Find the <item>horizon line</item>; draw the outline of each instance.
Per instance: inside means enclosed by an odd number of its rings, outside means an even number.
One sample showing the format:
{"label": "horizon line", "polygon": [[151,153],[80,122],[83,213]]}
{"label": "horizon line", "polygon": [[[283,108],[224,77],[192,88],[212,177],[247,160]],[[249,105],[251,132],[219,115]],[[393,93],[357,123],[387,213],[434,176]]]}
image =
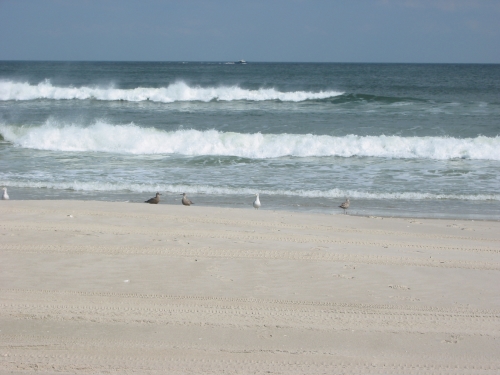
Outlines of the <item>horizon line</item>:
{"label": "horizon line", "polygon": [[[17,59],[0,59],[0,62],[41,62],[64,63],[147,63],[178,63],[182,64],[191,63],[221,63],[225,64],[238,62],[240,60],[159,60],[61,60],[57,59],[53,60]],[[254,64],[379,64],[422,65],[500,65],[500,63],[474,62],[360,62],[352,61],[348,62],[336,61],[259,61],[245,60],[247,66],[249,63]],[[246,65],[244,64],[234,64],[237,65]]]}

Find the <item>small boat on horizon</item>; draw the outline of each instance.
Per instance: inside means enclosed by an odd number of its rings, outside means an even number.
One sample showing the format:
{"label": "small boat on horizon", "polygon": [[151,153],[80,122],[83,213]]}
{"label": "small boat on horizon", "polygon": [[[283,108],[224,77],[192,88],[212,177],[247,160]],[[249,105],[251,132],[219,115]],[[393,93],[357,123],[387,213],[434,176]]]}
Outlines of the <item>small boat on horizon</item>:
{"label": "small boat on horizon", "polygon": [[248,63],[244,60],[240,60],[236,62],[234,63],[236,64],[246,64]]}

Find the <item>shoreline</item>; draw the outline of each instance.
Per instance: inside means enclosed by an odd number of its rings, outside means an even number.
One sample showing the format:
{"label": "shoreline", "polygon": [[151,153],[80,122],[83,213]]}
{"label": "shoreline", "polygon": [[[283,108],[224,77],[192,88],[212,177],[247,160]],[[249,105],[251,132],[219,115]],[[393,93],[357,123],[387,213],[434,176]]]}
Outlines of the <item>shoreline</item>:
{"label": "shoreline", "polygon": [[[370,207],[369,212],[363,212],[364,207],[358,205],[369,200],[361,199],[350,199],[354,202],[349,209],[347,215],[351,216],[366,217],[398,218],[403,219],[440,220],[490,221],[495,222],[500,222],[500,215],[494,215],[494,216],[475,213],[471,213],[461,216],[457,214],[449,213],[441,213],[441,216],[433,216],[432,213],[426,212],[410,214],[406,216],[394,214],[396,212],[401,210],[396,209],[388,210],[385,208],[378,210]],[[342,209],[338,207],[344,200],[340,199],[324,198],[328,202],[336,202],[329,206],[320,206],[316,207],[308,206],[299,206],[299,207],[280,205],[276,206],[271,203],[268,197],[264,196],[265,204],[260,210],[266,211],[287,212],[309,215],[343,215]],[[196,199],[194,207],[220,208],[235,209],[252,209],[252,196],[240,200],[244,203],[237,203],[232,205],[223,205],[224,201],[220,196],[214,200],[212,196],[208,201],[205,201],[207,197],[202,195],[188,195]],[[90,199],[56,198],[42,199],[34,198],[25,199],[24,194],[19,198],[11,196],[11,201],[37,201],[93,202],[145,204],[142,200],[133,201],[129,199],[119,200],[105,199],[92,199],[96,197],[92,197]],[[170,194],[165,196],[172,198],[167,203],[163,197],[158,205],[165,205],[174,207],[181,204],[177,194]],[[467,202],[473,207],[477,202]],[[143,194],[144,200],[150,196]],[[124,194],[123,197],[131,196],[132,194]],[[284,200],[293,200],[287,196]],[[311,198],[299,198],[306,201]],[[489,204],[481,202],[487,207]],[[133,194],[135,197],[139,194]]]}
{"label": "shoreline", "polygon": [[2,258],[0,284],[0,373],[37,374],[142,373],[273,374],[374,373],[415,374],[430,372],[453,374],[497,374],[500,370],[500,298],[496,287],[500,282],[500,222],[492,221],[406,218],[385,218],[237,208],[92,201],[35,200],[17,201],[0,201],[0,254]]}

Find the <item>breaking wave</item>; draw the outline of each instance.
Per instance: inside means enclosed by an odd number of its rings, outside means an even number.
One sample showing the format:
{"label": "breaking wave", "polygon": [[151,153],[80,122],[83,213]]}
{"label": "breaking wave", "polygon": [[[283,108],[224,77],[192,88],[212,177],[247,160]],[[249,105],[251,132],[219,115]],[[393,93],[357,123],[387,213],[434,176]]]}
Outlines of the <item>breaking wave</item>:
{"label": "breaking wave", "polygon": [[[66,182],[46,181],[13,180],[0,176],[2,184],[10,187],[27,188],[40,188],[89,192],[122,192],[149,193],[153,191],[158,191],[175,194],[181,191],[190,194],[200,194],[226,196],[233,195],[253,196],[256,188],[243,188],[200,185],[166,184],[159,183],[155,184],[123,183],[95,181],[89,182],[75,180]],[[496,194],[441,194],[414,192],[366,192],[355,190],[333,189],[324,191],[318,190],[259,189],[260,195],[275,196],[286,196],[306,198],[332,198],[336,199],[348,197],[356,199],[405,200],[437,200],[444,199],[474,201],[500,201],[500,195]]]}
{"label": "breaking wave", "polygon": [[370,157],[447,160],[451,159],[500,160],[500,136],[490,137],[480,136],[473,138],[430,137],[368,136],[348,135],[339,137],[326,135],[298,134],[274,134],[221,132],[216,130],[187,130],[165,131],[154,128],[144,128],[133,124],[123,125],[112,125],[105,122],[97,122],[89,126],[66,124],[60,125],[48,120],[44,125],[33,127],[6,125],[0,124],[0,133],[4,140],[20,147],[33,149],[72,152],[100,152],[134,154],[174,154],[190,156],[215,155],[222,156],[232,156],[255,159],[277,158],[286,156],[299,157],[324,157],[328,156],[351,157],[355,156]]}
{"label": "breaking wave", "polygon": [[121,89],[110,87],[65,87],[53,86],[48,79],[35,85],[10,81],[0,81],[0,101],[14,100],[23,101],[41,99],[64,100],[76,99],[81,100],[92,99],[106,101],[128,101],[132,102],[147,101],[166,103],[190,101],[198,101],[207,102],[215,100],[220,101],[261,101],[278,100],[286,102],[297,102],[309,100],[324,99],[342,95],[342,92],[331,91],[309,92],[304,91],[286,92],[277,91],[273,88],[262,88],[255,90],[246,89],[236,86],[204,87],[196,86],[192,87],[183,82],[176,82],[166,87],[156,88],[139,87],[131,89]]}

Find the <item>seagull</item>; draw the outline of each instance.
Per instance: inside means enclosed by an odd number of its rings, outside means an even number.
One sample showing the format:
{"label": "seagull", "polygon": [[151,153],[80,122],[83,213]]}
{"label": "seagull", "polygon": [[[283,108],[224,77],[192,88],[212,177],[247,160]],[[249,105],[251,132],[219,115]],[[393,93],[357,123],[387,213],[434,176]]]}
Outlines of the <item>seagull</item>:
{"label": "seagull", "polygon": [[160,200],[159,196],[162,195],[158,192],[157,192],[155,197],[153,198],[148,199],[150,200],[145,201],[145,203],[156,204],[158,204]]}
{"label": "seagull", "polygon": [[7,189],[8,188],[4,187],[3,186],[2,191],[3,189],[2,200],[8,200],[10,199],[8,193],[7,194]]}
{"label": "seagull", "polygon": [[349,208],[350,202],[348,198],[347,197],[346,201],[339,206],[340,208],[344,209],[344,214],[346,214],[346,210]]}
{"label": "seagull", "polygon": [[182,204],[186,206],[191,206],[189,205],[194,204],[194,202],[193,202],[187,198],[186,193],[182,193],[181,195],[183,195],[182,202]]}
{"label": "seagull", "polygon": [[255,194],[256,198],[254,202],[253,201],[253,206],[255,209],[259,209],[261,207],[261,203],[259,199],[259,193]]}

